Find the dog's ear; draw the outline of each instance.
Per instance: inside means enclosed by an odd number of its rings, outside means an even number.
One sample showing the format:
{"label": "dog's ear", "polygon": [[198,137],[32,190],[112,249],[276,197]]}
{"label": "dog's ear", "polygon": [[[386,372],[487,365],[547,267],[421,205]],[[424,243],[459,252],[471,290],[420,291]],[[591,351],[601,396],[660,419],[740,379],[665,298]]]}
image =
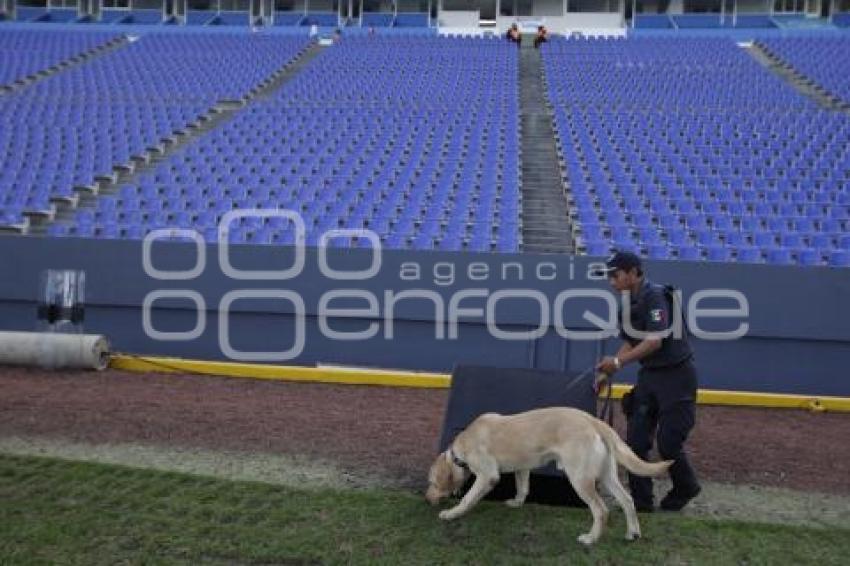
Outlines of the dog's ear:
{"label": "dog's ear", "polygon": [[446,451],[437,457],[432,467],[433,475],[433,481],[439,486],[444,489],[448,488],[452,480],[453,468],[447,456]]}
{"label": "dog's ear", "polygon": [[461,488],[468,478],[470,473],[468,469],[463,468],[447,460],[450,471],[452,484],[456,490]]}

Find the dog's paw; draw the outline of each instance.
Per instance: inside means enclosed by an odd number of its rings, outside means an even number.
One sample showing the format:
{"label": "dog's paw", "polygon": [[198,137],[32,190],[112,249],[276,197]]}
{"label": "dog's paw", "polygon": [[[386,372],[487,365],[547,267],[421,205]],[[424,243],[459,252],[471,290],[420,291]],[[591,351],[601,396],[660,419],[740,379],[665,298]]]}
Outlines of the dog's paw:
{"label": "dog's paw", "polygon": [[457,515],[451,512],[453,511],[450,510],[444,510],[440,512],[438,516],[442,520],[448,521],[454,519]]}
{"label": "dog's paw", "polygon": [[522,500],[514,499],[510,499],[505,501],[505,504],[509,507],[513,508],[517,508],[521,507],[524,503],[524,499]]}
{"label": "dog's paw", "polygon": [[590,533],[586,533],[581,535],[577,538],[578,542],[586,546],[589,546],[595,543],[595,540]]}
{"label": "dog's paw", "polygon": [[641,536],[640,532],[628,532],[624,538],[628,541],[635,541],[641,538]]}

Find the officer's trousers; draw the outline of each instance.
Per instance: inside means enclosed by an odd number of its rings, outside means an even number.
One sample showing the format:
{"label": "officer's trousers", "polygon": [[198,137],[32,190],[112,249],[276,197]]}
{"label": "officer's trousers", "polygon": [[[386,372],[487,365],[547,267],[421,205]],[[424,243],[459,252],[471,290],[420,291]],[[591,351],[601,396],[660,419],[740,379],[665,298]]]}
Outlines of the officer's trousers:
{"label": "officer's trousers", "polygon": [[[697,387],[697,372],[691,360],[675,366],[664,368],[643,368],[639,371],[637,383],[632,392],[627,429],[627,442],[637,456],[646,460],[651,449],[656,430],[658,451],[662,460],[675,460],[669,471],[674,490],[684,492],[692,490],[699,483],[684,451],[684,444],[695,423],[695,410]],[[629,474],[629,483],[632,496],[637,504],[651,505],[653,501],[652,479]]]}

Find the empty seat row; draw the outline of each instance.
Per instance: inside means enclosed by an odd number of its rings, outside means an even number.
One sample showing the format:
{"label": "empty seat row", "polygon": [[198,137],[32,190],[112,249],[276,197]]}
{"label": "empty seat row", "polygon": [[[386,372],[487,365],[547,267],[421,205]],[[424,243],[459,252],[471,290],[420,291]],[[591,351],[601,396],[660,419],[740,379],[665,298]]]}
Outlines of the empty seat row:
{"label": "empty seat row", "polygon": [[[378,233],[386,247],[515,252],[520,249],[519,82],[504,77],[518,77],[517,51],[499,40],[352,37],[319,55],[268,99],[256,101],[136,179],[135,183],[121,187],[118,198],[102,198],[96,210],[79,211],[72,226],[52,228],[53,235],[138,238],[156,227],[197,228],[211,241],[224,212],[237,209],[289,209],[303,216],[308,228],[308,244],[319,241],[321,232],[342,227],[367,228]],[[234,231],[229,236],[234,242],[278,244],[291,242],[287,228],[265,224]]]}
{"label": "empty seat row", "polygon": [[808,79],[814,84],[823,88],[830,94],[846,103],[850,103],[850,44],[850,39],[844,35],[820,37],[764,38],[758,44],[768,52],[787,64]]}
{"label": "empty seat row", "polygon": [[[15,226],[25,225],[27,213],[51,214],[53,199],[74,199],[76,188],[93,186],[99,178],[114,178],[116,166],[128,166],[134,157],[145,157],[150,149],[159,149],[164,140],[201,122],[220,99],[240,99],[270,77],[307,46],[308,38],[261,37],[252,35],[212,37],[196,34],[151,33],[0,98],[0,156],[3,166],[0,176],[0,223]],[[12,45],[27,46],[40,39],[44,31],[14,33]],[[91,35],[99,41],[108,36],[95,31]],[[1,58],[0,71],[10,63],[9,59]],[[86,36],[89,32],[75,32],[76,36]]]}
{"label": "empty seat row", "polygon": [[569,195],[575,240],[589,253],[631,247],[653,258],[842,266],[850,241],[843,236],[850,226],[850,117],[822,109],[767,70],[731,40],[723,38],[658,38],[615,40],[559,40],[542,46],[548,95],[554,109],[554,121],[563,183]]}

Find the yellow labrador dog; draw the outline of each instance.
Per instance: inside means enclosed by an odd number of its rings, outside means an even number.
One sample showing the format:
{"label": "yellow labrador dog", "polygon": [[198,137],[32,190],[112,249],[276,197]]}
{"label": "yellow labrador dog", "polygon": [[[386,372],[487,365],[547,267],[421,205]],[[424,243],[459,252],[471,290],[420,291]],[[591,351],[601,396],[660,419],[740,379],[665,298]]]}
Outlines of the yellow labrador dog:
{"label": "yellow labrador dog", "polygon": [[590,532],[580,535],[577,540],[586,545],[596,543],[607,521],[608,509],[596,489],[597,480],[612,494],[624,511],[627,522],[626,540],[640,538],[640,527],[632,498],[619,481],[617,473],[617,462],[633,473],[644,476],[657,476],[666,472],[673,462],[648,463],[637,457],[612,428],[602,421],[580,410],[570,408],[552,407],[507,416],[491,413],[481,415],[456,437],[448,450],[439,455],[431,466],[426,499],[433,505],[461,489],[470,473],[475,475],[475,482],[456,507],[441,511],[439,518],[446,520],[458,518],[470,510],[499,482],[500,473],[515,473],[516,497],[506,502],[511,508],[522,505],[528,493],[530,471],[553,461],[560,470],[564,471],[576,492],[589,507],[594,518]]}

